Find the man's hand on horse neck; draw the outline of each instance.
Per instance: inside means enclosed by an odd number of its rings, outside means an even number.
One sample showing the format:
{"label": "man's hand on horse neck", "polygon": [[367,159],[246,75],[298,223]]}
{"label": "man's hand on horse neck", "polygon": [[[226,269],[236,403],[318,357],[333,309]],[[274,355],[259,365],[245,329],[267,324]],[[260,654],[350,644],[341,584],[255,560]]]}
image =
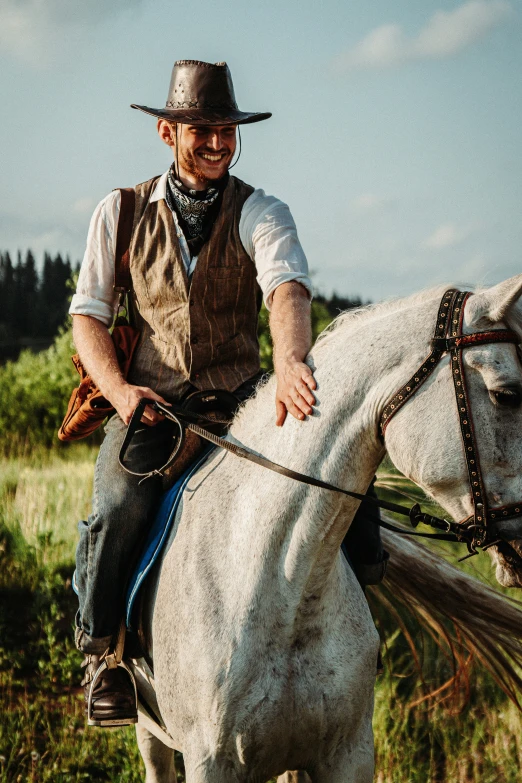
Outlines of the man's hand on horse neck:
{"label": "man's hand on horse neck", "polygon": [[[125,424],[129,423],[131,417],[140,400],[145,397],[153,399],[168,405],[164,399],[148,387],[135,386],[126,382],[121,372],[117,359],[113,342],[107,327],[99,320],[91,316],[73,315],[73,334],[74,342],[83,365],[104,396],[116,410]],[[164,418],[147,406],[144,411],[141,422],[151,427]]]}
{"label": "man's hand on horse neck", "polygon": [[312,392],[317,386],[311,370],[304,361],[311,347],[311,306],[308,291],[299,283],[294,281],[282,284],[274,291],[270,316],[270,325],[274,348],[274,367],[277,379],[276,402],[276,425],[282,426],[289,411],[296,418],[302,420],[308,415],[312,415],[315,398]]}

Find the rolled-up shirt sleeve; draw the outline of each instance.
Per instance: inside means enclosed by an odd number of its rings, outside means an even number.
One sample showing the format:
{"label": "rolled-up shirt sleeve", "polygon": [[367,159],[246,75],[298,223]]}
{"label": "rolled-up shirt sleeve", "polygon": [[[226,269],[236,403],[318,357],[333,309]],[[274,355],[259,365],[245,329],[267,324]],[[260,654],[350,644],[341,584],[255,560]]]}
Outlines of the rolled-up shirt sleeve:
{"label": "rolled-up shirt sleeve", "polygon": [[308,272],[308,263],[298,237],[295,223],[288,206],[277,198],[265,194],[263,190],[258,189],[246,200],[242,210],[239,228],[241,241],[247,253],[256,265],[257,279],[262,291],[265,304],[270,309],[274,291],[281,283],[296,281],[302,284],[312,296],[312,287]]}
{"label": "rolled-up shirt sleeve", "polygon": [[117,305],[117,295],[114,291],[114,273],[116,236],[120,207],[120,190],[112,192],[98,204],[92,216],[89,228],[85,253],[80,270],[76,292],[72,298],[69,313],[95,317],[107,326],[111,325]]}

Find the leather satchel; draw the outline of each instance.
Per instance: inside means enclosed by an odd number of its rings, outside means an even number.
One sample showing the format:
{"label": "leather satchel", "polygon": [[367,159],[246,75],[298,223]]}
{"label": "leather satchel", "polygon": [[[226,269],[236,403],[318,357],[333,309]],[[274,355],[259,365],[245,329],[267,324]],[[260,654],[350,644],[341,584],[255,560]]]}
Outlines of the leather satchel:
{"label": "leather satchel", "polygon": [[[111,334],[114,344],[119,365],[123,375],[126,379],[139,337],[139,332],[129,324],[128,318],[121,315],[121,311],[132,288],[132,279],[130,273],[130,257],[129,250],[133,226],[135,202],[135,191],[131,188],[121,189],[121,203],[117,234],[115,260],[115,276],[114,289],[119,295],[119,304]],[[77,353],[71,359],[80,377],[80,384],[71,394],[66,414],[58,432],[58,438],[62,441],[73,441],[87,437],[99,427],[108,415],[114,412],[113,406],[108,402],[84,367]],[[128,301],[126,310],[128,314]]]}

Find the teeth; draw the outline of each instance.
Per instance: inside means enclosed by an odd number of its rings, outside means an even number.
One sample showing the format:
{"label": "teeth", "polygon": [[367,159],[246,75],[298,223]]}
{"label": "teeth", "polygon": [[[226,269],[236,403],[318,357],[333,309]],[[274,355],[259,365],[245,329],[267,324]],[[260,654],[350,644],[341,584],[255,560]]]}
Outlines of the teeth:
{"label": "teeth", "polygon": [[202,153],[202,157],[211,161],[219,161],[222,157],[222,155],[213,155]]}

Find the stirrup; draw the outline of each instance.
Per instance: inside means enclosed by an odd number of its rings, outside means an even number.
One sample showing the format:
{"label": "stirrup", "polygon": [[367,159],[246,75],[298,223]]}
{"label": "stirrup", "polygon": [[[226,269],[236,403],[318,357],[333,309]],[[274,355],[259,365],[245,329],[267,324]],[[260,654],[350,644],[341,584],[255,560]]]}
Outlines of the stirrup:
{"label": "stirrup", "polygon": [[135,678],[131,670],[125,662],[121,661],[115,665],[121,667],[127,672],[131,680],[133,686],[135,699],[134,706],[136,715],[128,718],[93,718],[93,692],[97,681],[103,672],[107,669],[115,667],[109,667],[105,658],[98,668],[92,679],[90,684],[87,708],[87,720],[88,726],[109,727],[120,727],[138,723],[137,711],[138,705],[138,696]]}

